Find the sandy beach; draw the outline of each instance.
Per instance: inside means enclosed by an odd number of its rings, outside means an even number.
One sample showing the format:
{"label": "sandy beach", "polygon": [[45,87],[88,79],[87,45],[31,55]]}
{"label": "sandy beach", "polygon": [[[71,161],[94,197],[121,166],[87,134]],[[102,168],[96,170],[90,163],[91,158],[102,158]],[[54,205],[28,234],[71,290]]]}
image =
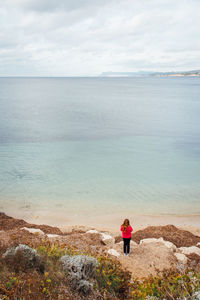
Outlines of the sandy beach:
{"label": "sandy beach", "polygon": [[162,226],[170,224],[182,229],[188,230],[193,233],[200,236],[200,215],[185,215],[181,216],[171,215],[134,215],[129,213],[125,214],[124,212],[120,213],[119,212],[111,213],[98,214],[92,215],[88,213],[76,215],[68,214],[58,214],[46,211],[37,212],[37,214],[27,210],[26,212],[17,210],[15,211],[8,210],[5,211],[6,214],[11,215],[15,218],[25,219],[24,220],[30,223],[39,224],[47,224],[52,226],[56,226],[60,228],[65,232],[71,231],[74,228],[92,229],[96,229],[102,231],[107,231],[113,234],[119,234],[119,228],[121,224],[125,218],[129,218],[130,221],[135,231],[145,228],[149,226]]}

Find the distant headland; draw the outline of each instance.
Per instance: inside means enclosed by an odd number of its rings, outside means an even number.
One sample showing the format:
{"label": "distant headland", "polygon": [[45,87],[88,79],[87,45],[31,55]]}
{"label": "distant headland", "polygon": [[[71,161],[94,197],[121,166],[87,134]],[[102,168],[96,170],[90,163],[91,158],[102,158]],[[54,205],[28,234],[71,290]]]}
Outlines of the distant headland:
{"label": "distant headland", "polygon": [[129,72],[111,72],[113,71],[108,72],[104,72],[99,75],[101,77],[199,77],[200,75],[200,70],[193,70],[189,71],[173,72],[159,72],[147,71]]}

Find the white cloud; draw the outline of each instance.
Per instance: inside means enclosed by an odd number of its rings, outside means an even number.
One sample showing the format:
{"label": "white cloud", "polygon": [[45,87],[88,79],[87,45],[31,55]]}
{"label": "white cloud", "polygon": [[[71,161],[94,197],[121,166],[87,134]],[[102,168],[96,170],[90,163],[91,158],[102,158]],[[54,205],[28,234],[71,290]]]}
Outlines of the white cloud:
{"label": "white cloud", "polygon": [[200,25],[200,0],[112,0],[108,1],[100,0],[41,0],[5,0],[0,3],[0,76],[23,75],[45,76],[96,75],[106,70],[119,71],[134,71],[147,69],[158,70],[176,70],[199,69],[200,51],[199,29]]}

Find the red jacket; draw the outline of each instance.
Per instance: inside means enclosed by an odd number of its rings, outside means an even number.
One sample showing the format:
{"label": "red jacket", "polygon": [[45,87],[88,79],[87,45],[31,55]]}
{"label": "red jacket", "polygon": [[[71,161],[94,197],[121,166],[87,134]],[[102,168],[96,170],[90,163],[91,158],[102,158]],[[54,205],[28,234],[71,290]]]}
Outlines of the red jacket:
{"label": "red jacket", "polygon": [[124,238],[131,238],[131,233],[133,230],[131,226],[129,225],[126,230],[126,232],[123,231],[123,226],[121,226],[122,236]]}

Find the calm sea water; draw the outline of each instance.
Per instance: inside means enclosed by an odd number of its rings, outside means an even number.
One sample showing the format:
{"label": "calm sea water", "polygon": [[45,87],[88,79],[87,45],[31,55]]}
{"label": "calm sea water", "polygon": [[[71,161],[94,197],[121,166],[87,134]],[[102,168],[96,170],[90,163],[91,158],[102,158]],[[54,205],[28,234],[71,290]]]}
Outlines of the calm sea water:
{"label": "calm sea water", "polygon": [[58,214],[97,213],[114,212],[124,210],[138,214],[200,214],[200,78],[0,78],[0,211],[11,210],[36,214],[54,212]]}

